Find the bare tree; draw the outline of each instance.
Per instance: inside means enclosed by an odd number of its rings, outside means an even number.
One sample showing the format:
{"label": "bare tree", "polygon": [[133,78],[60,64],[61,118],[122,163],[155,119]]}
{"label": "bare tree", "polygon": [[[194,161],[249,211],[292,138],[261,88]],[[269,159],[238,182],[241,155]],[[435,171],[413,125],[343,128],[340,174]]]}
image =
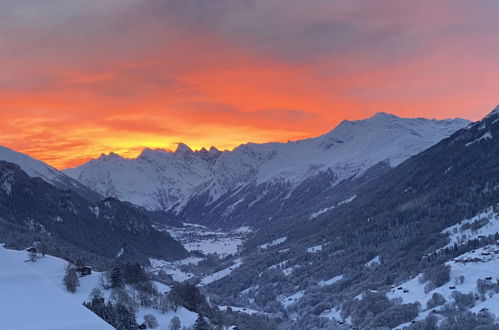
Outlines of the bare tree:
{"label": "bare tree", "polygon": [[180,330],[181,328],[181,323],[179,318],[177,317],[173,317],[170,322],[169,326],[169,330]]}
{"label": "bare tree", "polygon": [[155,316],[151,314],[148,314],[144,315],[144,322],[147,326],[148,328],[152,329],[156,329],[159,325]]}
{"label": "bare tree", "polygon": [[66,273],[63,280],[67,290],[72,293],[76,292],[76,288],[79,286],[79,282],[76,270],[72,265],[68,264],[66,269]]}

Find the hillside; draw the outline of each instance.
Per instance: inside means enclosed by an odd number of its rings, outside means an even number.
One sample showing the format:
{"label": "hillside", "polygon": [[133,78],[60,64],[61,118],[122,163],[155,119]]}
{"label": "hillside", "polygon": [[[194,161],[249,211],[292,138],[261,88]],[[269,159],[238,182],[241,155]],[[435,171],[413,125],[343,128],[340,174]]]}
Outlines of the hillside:
{"label": "hillside", "polygon": [[[446,139],[374,179],[355,181],[356,197],[320,211],[313,217],[287,217],[270,222],[247,241],[242,265],[222,281],[213,283],[209,288],[217,295],[223,295],[225,304],[242,305],[267,312],[285,309],[294,324],[319,324],[321,318],[326,317],[361,328],[379,326],[393,327],[406,322],[422,320],[426,315],[419,316],[426,308],[428,294],[425,299],[388,300],[400,296],[410,296],[411,292],[425,290],[425,285],[431,282],[435,291],[428,287],[426,294],[442,292],[450,305],[440,311],[439,319],[448,322],[457,322],[455,317],[467,317],[471,323],[478,322],[472,314],[456,314],[455,308],[462,308],[459,293],[451,294],[457,290],[466,295],[471,291],[479,293],[476,281],[490,277],[495,284],[494,257],[486,267],[481,255],[494,255],[494,243],[498,237],[495,221],[499,198],[497,193],[499,173],[499,108],[482,120],[460,130]],[[463,274],[458,259],[473,260],[476,256],[480,257],[467,266],[470,270],[464,276],[471,281],[461,288],[455,284],[456,278]],[[473,230],[468,232],[462,226],[462,234],[456,235],[455,224],[477,216],[467,224],[473,223]],[[444,263],[450,266],[450,274],[442,280],[437,280]],[[472,307],[481,305],[474,303],[463,309],[478,312]],[[423,285],[415,286],[421,274],[428,274],[421,280]],[[456,245],[448,245],[450,232]],[[492,216],[479,215],[491,208]],[[275,307],[274,301],[281,301],[281,307]],[[263,249],[270,242],[280,242]],[[377,310],[371,306],[385,306]],[[385,296],[394,290],[397,294]]]}
{"label": "hillside", "polygon": [[34,268],[26,263],[19,260],[8,251],[0,246],[0,289],[1,293],[0,298],[0,319],[2,323],[1,328],[7,330],[86,330],[90,329],[101,330],[109,330],[113,328],[83,306],[81,302],[47,279]]}
{"label": "hillside", "polygon": [[84,198],[75,191],[59,189],[39,178],[31,178],[15,164],[0,161],[0,212],[2,216],[0,220],[0,241],[23,249],[37,241],[42,241],[52,252],[71,260],[82,257],[95,263],[99,263],[116,258],[119,252],[123,251],[122,258],[144,262],[149,257],[171,260],[182,258],[187,255],[186,250],[167,234],[155,230],[152,224],[153,217],[146,211],[133,205],[110,198],[93,203]]}

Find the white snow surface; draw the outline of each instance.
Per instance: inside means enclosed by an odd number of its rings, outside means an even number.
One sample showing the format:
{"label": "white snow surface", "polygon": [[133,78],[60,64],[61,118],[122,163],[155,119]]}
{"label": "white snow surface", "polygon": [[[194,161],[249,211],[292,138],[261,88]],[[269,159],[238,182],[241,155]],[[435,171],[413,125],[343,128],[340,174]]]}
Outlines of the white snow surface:
{"label": "white snow surface", "polygon": [[[61,330],[114,329],[82,305],[83,301],[88,301],[93,288],[100,288],[105,299],[109,299],[111,291],[104,289],[101,285],[101,273],[93,271],[91,275],[79,278],[79,286],[74,294],[66,292],[62,282],[67,264],[65,260],[50,256],[41,257],[35,262],[25,262],[27,258],[27,251],[6,250],[0,245],[0,310],[1,330]],[[153,314],[157,319],[161,329],[166,329],[171,319],[176,316],[180,319],[182,326],[188,327],[193,326],[197,318],[198,314],[181,307],[176,312],[170,311],[164,314],[158,310],[150,308],[139,307],[136,317],[139,323],[143,321],[143,314]],[[166,292],[170,290],[168,286],[157,282],[153,282],[160,292]],[[16,316],[19,327],[11,326],[5,321],[10,319],[11,315]],[[63,323],[58,326],[59,318]],[[10,308],[16,310],[11,314]],[[15,299],[15,305],[10,302]],[[3,308],[9,304],[8,308]],[[43,313],[47,315],[38,315]]]}
{"label": "white snow surface", "polygon": [[377,256],[375,257],[365,264],[366,267],[374,267],[380,264],[381,262],[381,257],[379,256]]}
{"label": "white snow surface", "polygon": [[493,137],[490,131],[488,131],[479,138],[473,141],[466,143],[466,147],[468,147],[474,144],[478,143],[482,141],[484,141],[492,139]]}
{"label": "white snow surface", "polygon": [[331,285],[336,283],[344,279],[344,277],[343,275],[339,275],[325,281],[321,281],[318,283],[320,287]]}
{"label": "white snow surface", "polygon": [[46,271],[56,265],[64,275],[64,269],[59,267],[55,261],[48,258],[46,264],[38,268],[31,262],[24,262],[5,249],[0,246],[0,312],[1,328],[7,330],[85,330],[89,329],[104,330],[113,328],[89,310],[84,307],[78,296],[69,294],[46,278]]}
{"label": "white snow surface", "polygon": [[353,201],[357,196],[355,195],[345,200],[339,202],[337,205],[328,207],[318,211],[310,215],[310,220],[312,220],[319,216],[332,210],[339,206],[347,204]]}
{"label": "white snow surface", "polygon": [[323,247],[323,245],[319,245],[315,246],[312,247],[308,248],[307,247],[307,252],[310,253],[316,253],[322,251]]}
{"label": "white snow surface", "polygon": [[269,313],[266,313],[262,312],[248,308],[242,307],[232,306],[218,306],[219,310],[221,311],[225,311],[230,307],[231,310],[232,308],[232,311],[246,314],[250,315],[257,314],[265,315]]}
{"label": "white snow surface", "polygon": [[287,237],[283,237],[274,240],[269,243],[266,243],[259,246],[260,249],[267,249],[271,247],[273,247],[279,245],[283,243],[287,240]]}
{"label": "white snow surface", "polygon": [[203,278],[198,286],[202,286],[207,285],[213,282],[221,279],[229,275],[234,270],[239,267],[242,263],[241,259],[237,259],[233,265],[217,272],[209,275]]}
{"label": "white snow surface", "polygon": [[278,299],[281,304],[285,307],[288,307],[294,304],[300,300],[305,294],[305,291],[300,291],[292,295],[285,297],[279,297]]}
{"label": "white snow surface", "polygon": [[[424,292],[425,283],[421,283],[418,276],[392,289],[387,295],[390,299],[400,297],[404,303],[410,303],[418,301],[425,307],[428,301],[435,292],[443,295],[447,301],[452,301],[452,291],[459,291],[463,293],[478,292],[476,288],[477,280],[492,277],[493,282],[499,279],[499,256],[493,252],[499,249],[493,245],[468,252],[447,263],[451,269],[450,275],[451,281],[446,284],[427,293]],[[492,312],[499,316],[499,304]],[[478,309],[484,302],[479,302],[473,307]],[[460,283],[457,279],[461,276],[464,276],[464,282]],[[397,289],[402,286],[402,290]],[[473,259],[477,261],[470,261]]]}
{"label": "white snow surface", "polygon": [[245,238],[251,231],[246,227],[242,227],[234,230],[228,231],[209,229],[203,226],[188,223],[184,223],[184,228],[155,226],[157,230],[163,231],[167,231],[173,238],[182,243],[185,248],[189,251],[201,250],[205,255],[214,253],[223,258],[229,255],[236,255]]}
{"label": "white snow surface", "polygon": [[379,162],[387,161],[392,167],[431,146],[467,125],[468,121],[460,119],[438,120],[401,118],[385,113],[379,113],[369,119],[355,121],[344,121],[331,131],[319,137],[285,143],[244,144],[231,151],[220,152],[213,147],[209,150],[193,151],[182,143],[175,152],[146,149],[136,159],[127,159],[114,154],[104,155],[74,169],[68,169],[64,172],[105,196],[111,196],[143,206],[149,209],[173,209],[180,211],[191,197],[204,192],[209,194],[211,203],[215,201],[230,189],[241,188],[247,185],[283,181],[295,186],[307,178],[322,171],[332,170],[339,180],[362,174],[366,170]]}
{"label": "white snow surface", "polygon": [[149,259],[151,264],[151,268],[154,272],[162,270],[167,274],[172,276],[173,281],[182,282],[188,280],[194,277],[194,274],[187,272],[181,271],[181,265],[186,263],[184,261],[180,261],[170,262],[162,260],[156,259]]}

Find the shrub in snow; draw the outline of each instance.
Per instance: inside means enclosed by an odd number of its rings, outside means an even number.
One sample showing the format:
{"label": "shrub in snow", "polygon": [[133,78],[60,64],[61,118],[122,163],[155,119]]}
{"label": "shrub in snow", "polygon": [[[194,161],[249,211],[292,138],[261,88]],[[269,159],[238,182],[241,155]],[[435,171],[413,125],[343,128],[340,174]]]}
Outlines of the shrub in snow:
{"label": "shrub in snow", "polygon": [[91,300],[101,298],[103,297],[102,292],[97,286],[96,288],[92,289],[91,293],[90,294],[90,298]]}
{"label": "shrub in snow", "polygon": [[484,294],[490,291],[495,292],[495,293],[499,292],[499,285],[498,281],[494,281],[486,279],[479,279],[478,278],[476,288],[477,286],[477,290],[480,294]]}
{"label": "shrub in snow", "polygon": [[425,293],[429,293],[430,292],[436,288],[435,284],[432,282],[430,281],[425,284],[424,291]]}
{"label": "shrub in snow", "polygon": [[487,312],[481,312],[477,314],[474,314],[468,311],[456,311],[446,314],[447,319],[440,323],[438,328],[445,330],[466,330],[470,329],[479,330],[496,330],[499,328],[495,323],[494,325],[495,318],[493,315]]}
{"label": "shrub in snow", "polygon": [[446,301],[442,294],[436,293],[434,293],[427,303],[427,308],[429,309],[433,308],[437,306],[443,305]]}
{"label": "shrub in snow", "polygon": [[452,294],[452,297],[454,301],[454,305],[457,309],[461,310],[465,310],[473,307],[475,303],[475,297],[474,293],[464,294],[458,291],[454,291]]}
{"label": "shrub in snow", "polygon": [[199,312],[202,306],[207,304],[204,296],[202,295],[197,287],[187,282],[183,282],[173,287],[168,296],[172,303],[176,306],[183,306],[188,309],[192,311]]}
{"label": "shrub in snow", "polygon": [[147,326],[148,328],[152,329],[156,329],[159,325],[157,320],[155,316],[151,314],[147,314],[145,315],[144,316],[144,322]]}
{"label": "shrub in snow", "polygon": [[199,315],[194,325],[193,330],[210,330],[212,329],[203,316]]}
{"label": "shrub in snow", "polygon": [[420,308],[420,303],[413,303],[411,304],[405,304],[397,306],[392,307],[378,315],[371,322],[369,328],[380,327],[386,327],[393,328],[400,324],[408,322],[414,319],[418,315]]}
{"label": "shrub in snow", "polygon": [[79,282],[76,270],[72,265],[68,264],[66,268],[66,272],[63,281],[67,291],[72,293],[76,292],[76,288],[79,286]]}
{"label": "shrub in snow", "polygon": [[181,323],[179,318],[177,317],[173,317],[170,322],[168,330],[180,330],[181,328]]}
{"label": "shrub in snow", "polygon": [[436,286],[434,287],[439,287],[449,282],[450,278],[450,267],[443,264],[439,264],[429,268],[423,273],[424,280],[426,281],[430,281]]}

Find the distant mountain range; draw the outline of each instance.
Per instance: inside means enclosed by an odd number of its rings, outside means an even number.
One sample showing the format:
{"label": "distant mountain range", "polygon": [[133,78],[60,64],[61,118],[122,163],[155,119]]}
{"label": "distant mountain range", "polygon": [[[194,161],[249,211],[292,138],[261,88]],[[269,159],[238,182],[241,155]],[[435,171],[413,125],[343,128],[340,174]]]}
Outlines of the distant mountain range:
{"label": "distant mountain range", "polygon": [[[361,177],[368,169],[380,163],[393,167],[410,157],[422,151],[467,125],[468,121],[462,119],[442,120],[430,120],[421,118],[407,119],[384,113],[379,113],[369,119],[356,121],[344,121],[327,134],[314,138],[286,143],[244,144],[231,151],[220,151],[213,147],[208,150],[193,151],[184,144],[180,144],[175,152],[146,149],[135,159],[127,159],[114,154],[104,155],[76,168],[64,170],[64,173],[103,195],[125,200],[152,210],[167,210],[183,216],[187,221],[228,226],[257,223],[272,217],[272,212],[261,212],[261,201],[275,200],[283,203],[306,181],[318,176],[327,176],[327,185],[334,186],[343,180]],[[240,213],[256,207],[260,208],[255,219]]]}

